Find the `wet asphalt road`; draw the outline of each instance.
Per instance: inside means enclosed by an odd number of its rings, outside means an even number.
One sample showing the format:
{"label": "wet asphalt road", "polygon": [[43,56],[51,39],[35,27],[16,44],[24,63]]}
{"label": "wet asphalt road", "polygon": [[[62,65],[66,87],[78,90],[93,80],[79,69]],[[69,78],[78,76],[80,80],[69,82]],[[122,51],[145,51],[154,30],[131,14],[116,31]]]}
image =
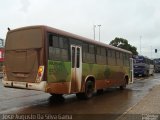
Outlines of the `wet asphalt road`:
{"label": "wet asphalt road", "polygon": [[49,94],[41,92],[29,90],[6,88],[3,87],[1,81],[0,84],[0,113],[6,113],[4,114],[13,113],[23,113],[21,114],[28,113],[40,113],[69,114],[116,114],[120,115],[124,113],[127,110],[138,102],[156,85],[160,85],[160,74],[155,74],[155,75],[148,78],[141,78],[135,79],[134,83],[127,86],[127,89],[123,90],[121,90],[118,88],[114,88],[106,89],[103,94],[99,95],[95,93],[92,99],[86,100],[78,100],[74,94],[72,95],[65,95],[64,97],[65,101],[63,102],[59,102],[55,101],[53,97]]}

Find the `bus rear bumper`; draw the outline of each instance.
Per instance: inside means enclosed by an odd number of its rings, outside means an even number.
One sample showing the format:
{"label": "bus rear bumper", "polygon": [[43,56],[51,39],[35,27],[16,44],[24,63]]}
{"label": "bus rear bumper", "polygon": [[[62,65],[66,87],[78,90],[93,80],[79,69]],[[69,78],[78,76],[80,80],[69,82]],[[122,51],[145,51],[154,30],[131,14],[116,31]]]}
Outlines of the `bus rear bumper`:
{"label": "bus rear bumper", "polygon": [[46,81],[42,81],[39,83],[29,83],[25,82],[11,81],[7,81],[3,79],[2,78],[2,82],[5,87],[17,88],[28,89],[33,90],[44,91],[44,93],[46,88],[47,82]]}

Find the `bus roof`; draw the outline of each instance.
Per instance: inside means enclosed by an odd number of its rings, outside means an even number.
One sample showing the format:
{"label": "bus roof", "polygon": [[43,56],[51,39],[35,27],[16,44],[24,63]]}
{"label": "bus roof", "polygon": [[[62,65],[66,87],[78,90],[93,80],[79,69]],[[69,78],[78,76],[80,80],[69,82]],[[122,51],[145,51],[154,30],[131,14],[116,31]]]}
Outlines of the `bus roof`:
{"label": "bus roof", "polygon": [[30,26],[19,28],[9,31],[9,33],[12,32],[19,31],[19,30],[37,28],[39,27],[45,30],[45,31],[54,33],[69,37],[79,40],[88,42],[89,43],[95,44],[101,46],[116,50],[124,52],[131,54],[133,53],[127,50],[122,49],[117,47],[112,46],[98,41],[95,41],[95,40],[84,37],[71,33],[61,30],[47,26],[43,25],[37,25],[35,26]]}

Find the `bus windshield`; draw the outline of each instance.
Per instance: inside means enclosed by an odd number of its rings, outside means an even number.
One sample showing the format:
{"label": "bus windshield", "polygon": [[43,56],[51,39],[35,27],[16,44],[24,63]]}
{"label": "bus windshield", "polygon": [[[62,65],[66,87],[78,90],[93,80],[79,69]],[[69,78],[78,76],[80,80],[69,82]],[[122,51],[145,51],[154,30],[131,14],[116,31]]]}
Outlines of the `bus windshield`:
{"label": "bus windshield", "polygon": [[156,65],[160,65],[160,60],[158,59],[156,60],[154,60],[154,62]]}
{"label": "bus windshield", "polygon": [[144,58],[136,58],[135,61],[135,63],[144,63],[144,61],[145,63]]}

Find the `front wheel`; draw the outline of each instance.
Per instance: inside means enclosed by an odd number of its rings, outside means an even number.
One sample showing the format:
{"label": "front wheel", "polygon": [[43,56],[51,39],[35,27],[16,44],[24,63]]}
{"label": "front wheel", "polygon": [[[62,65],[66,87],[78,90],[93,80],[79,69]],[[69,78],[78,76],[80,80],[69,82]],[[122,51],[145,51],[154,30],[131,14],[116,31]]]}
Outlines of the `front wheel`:
{"label": "front wheel", "polygon": [[89,80],[88,80],[85,85],[85,92],[81,93],[78,93],[76,94],[77,98],[82,99],[88,99],[92,97],[93,96],[94,88],[94,82]]}
{"label": "front wheel", "polygon": [[124,80],[124,84],[120,86],[120,89],[123,90],[125,89],[128,82],[128,79],[126,77]]}
{"label": "front wheel", "polygon": [[126,85],[121,85],[120,88],[122,90],[124,90],[126,87]]}

